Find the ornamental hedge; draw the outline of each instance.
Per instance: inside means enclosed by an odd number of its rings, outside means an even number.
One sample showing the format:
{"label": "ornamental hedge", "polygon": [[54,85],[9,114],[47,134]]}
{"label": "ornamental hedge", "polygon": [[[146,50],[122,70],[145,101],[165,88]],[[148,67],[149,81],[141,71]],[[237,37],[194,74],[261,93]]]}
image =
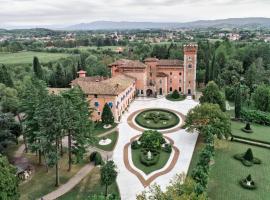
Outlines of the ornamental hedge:
{"label": "ornamental hedge", "polygon": [[[160,153],[159,151],[155,150],[146,149],[142,149],[140,155],[140,162],[146,166],[150,166],[154,165],[159,161]],[[150,151],[151,153],[151,159],[148,159],[148,152]]]}
{"label": "ornamental hedge", "polygon": [[257,110],[252,110],[242,109],[241,112],[241,116],[245,121],[249,121],[263,125],[265,125],[270,126],[270,113]]}
{"label": "ornamental hedge", "polygon": [[254,164],[261,164],[261,160],[259,158],[255,158],[253,155],[253,153],[251,149],[249,148],[245,153],[241,154],[237,154],[233,157],[237,160],[241,161],[243,165],[250,167],[251,166]]}
{"label": "ornamental hedge", "polygon": [[102,165],[103,163],[102,157],[100,153],[96,151],[95,151],[91,153],[90,156],[90,162],[94,162],[95,165]]}

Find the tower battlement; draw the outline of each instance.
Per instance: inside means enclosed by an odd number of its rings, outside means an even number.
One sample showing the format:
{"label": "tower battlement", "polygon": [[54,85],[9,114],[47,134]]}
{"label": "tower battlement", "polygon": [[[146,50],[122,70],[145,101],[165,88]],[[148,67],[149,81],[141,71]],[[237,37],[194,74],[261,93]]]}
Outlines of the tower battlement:
{"label": "tower battlement", "polygon": [[199,46],[195,43],[192,43],[184,45],[184,52],[188,52],[197,53],[198,47]]}

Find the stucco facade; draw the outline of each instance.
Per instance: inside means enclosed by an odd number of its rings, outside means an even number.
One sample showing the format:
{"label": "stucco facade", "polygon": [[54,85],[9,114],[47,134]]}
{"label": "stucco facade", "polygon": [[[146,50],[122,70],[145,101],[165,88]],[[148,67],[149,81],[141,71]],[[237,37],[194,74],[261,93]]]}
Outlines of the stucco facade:
{"label": "stucco facade", "polygon": [[148,58],[144,60],[144,62],[123,59],[116,61],[108,66],[110,68],[112,77],[111,78],[97,77],[87,77],[85,71],[78,71],[79,77],[70,83],[72,86],[79,85],[88,98],[90,106],[93,110],[92,119],[96,121],[100,120],[104,106],[106,103],[110,106],[116,121],[119,121],[122,115],[136,96],[149,96],[166,95],[176,90],[187,95],[193,95],[196,91],[196,76],[197,54],[197,45],[195,44],[184,45],[184,60],[160,60],[156,58]]}
{"label": "stucco facade", "polygon": [[188,45],[184,45],[184,60],[160,60],[156,58],[148,58],[144,60],[144,62],[135,61],[123,59],[115,62],[109,65],[111,71],[112,77],[116,76],[120,74],[125,74],[132,77],[136,78],[136,96],[148,96],[165,95],[176,90],[182,93],[187,95],[191,95],[195,94],[196,90],[196,80],[197,50],[198,46],[195,44],[190,44]]}

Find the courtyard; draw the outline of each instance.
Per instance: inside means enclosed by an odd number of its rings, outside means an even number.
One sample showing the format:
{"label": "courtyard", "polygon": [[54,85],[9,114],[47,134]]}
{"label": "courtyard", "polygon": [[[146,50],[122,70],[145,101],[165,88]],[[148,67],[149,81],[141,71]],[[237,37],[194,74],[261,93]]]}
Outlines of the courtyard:
{"label": "courtyard", "polygon": [[[136,195],[146,189],[150,185],[156,183],[160,185],[162,189],[166,188],[170,181],[176,174],[183,173],[187,174],[188,170],[196,143],[198,135],[197,133],[189,133],[180,127],[184,122],[184,115],[186,115],[189,110],[199,104],[192,100],[188,99],[178,102],[169,101],[164,98],[151,99],[149,98],[137,98],[130,106],[123,116],[118,126],[119,136],[117,144],[114,150],[112,158],[117,165],[119,173],[117,181],[121,198],[127,200],[136,200]],[[166,140],[170,140],[173,147],[172,153],[162,168],[147,174],[146,174],[135,166],[132,160],[130,144],[133,140],[141,135],[142,131],[147,130],[136,123],[134,118],[141,113],[141,110],[147,109],[158,109],[169,110],[180,118],[178,123],[166,129],[159,130],[166,138]]]}

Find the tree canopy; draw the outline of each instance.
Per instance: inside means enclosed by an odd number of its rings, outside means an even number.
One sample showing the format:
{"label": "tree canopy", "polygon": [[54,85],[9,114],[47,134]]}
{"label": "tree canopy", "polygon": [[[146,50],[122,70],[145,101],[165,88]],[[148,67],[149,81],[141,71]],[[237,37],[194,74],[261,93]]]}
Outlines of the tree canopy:
{"label": "tree canopy", "polygon": [[212,81],[208,83],[206,87],[202,92],[202,95],[199,100],[200,100],[200,103],[209,103],[218,104],[220,108],[222,111],[226,111],[225,99],[223,95],[221,93],[219,89],[219,88],[215,82]]}
{"label": "tree canopy", "polygon": [[8,160],[3,156],[0,153],[0,199],[3,200],[18,200],[20,195],[19,196],[19,192],[18,185],[19,181],[16,175],[16,168],[9,164]]}

